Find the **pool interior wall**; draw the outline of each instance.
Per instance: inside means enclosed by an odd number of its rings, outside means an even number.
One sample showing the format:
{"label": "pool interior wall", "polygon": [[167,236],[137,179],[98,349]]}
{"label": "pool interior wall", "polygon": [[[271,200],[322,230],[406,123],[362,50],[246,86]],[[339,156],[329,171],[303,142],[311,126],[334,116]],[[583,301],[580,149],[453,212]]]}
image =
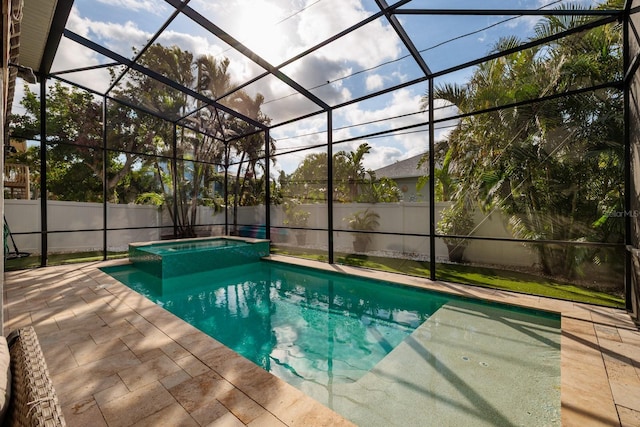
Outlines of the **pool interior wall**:
{"label": "pool interior wall", "polygon": [[[321,381],[307,381],[285,369],[271,371],[359,425],[445,425],[453,423],[460,425],[560,425],[560,339],[558,318],[520,309],[515,310],[507,306],[481,304],[469,299],[447,297],[447,302],[442,304],[368,371],[350,381],[329,376]],[[222,275],[219,270],[210,280],[214,289],[220,289]],[[299,277],[314,277],[313,270],[303,268],[296,270]],[[189,298],[212,298],[197,285],[198,291]],[[186,278],[191,285],[204,278],[195,276]],[[358,278],[370,287],[379,285],[374,281]],[[121,275],[114,275],[121,281],[126,282]],[[332,279],[342,275],[331,274]],[[174,288],[184,288],[174,283]],[[167,302],[159,302],[169,308]]]}
{"label": "pool interior wall", "polygon": [[227,236],[226,237],[202,238],[154,242],[134,243],[129,244],[129,260],[140,269],[162,279],[191,274],[212,269],[244,264],[254,262],[269,254],[270,249],[268,240],[256,239],[249,239]]}

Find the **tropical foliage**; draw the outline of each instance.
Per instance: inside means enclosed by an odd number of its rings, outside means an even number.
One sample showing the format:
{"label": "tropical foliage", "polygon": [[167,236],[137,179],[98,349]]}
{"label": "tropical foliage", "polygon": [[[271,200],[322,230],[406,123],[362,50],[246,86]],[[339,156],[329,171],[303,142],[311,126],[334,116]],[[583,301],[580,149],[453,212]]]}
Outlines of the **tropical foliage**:
{"label": "tropical foliage", "polygon": [[[442,189],[455,182],[451,197],[454,201],[454,209],[476,206],[487,211],[499,209],[510,218],[510,227],[515,237],[530,240],[581,242],[623,242],[623,232],[620,221],[607,215],[612,211],[620,211],[623,204],[622,92],[612,85],[596,90],[579,91],[569,96],[553,96],[565,92],[619,81],[622,76],[621,26],[611,24],[583,31],[547,44],[513,53],[478,65],[467,85],[444,84],[436,88],[434,97],[454,104],[463,116],[442,146],[445,157],[438,160],[447,171],[437,178]],[[543,273],[572,278],[588,263],[599,264],[610,260],[606,250],[568,244],[535,244]],[[536,27],[536,39],[582,25],[587,18],[558,16],[544,18]],[[498,41],[493,52],[506,50],[528,41],[511,37]],[[426,107],[428,93],[423,100]]]}
{"label": "tropical foliage", "polygon": [[[441,218],[436,227],[436,232],[442,235],[451,236],[466,236],[470,234],[474,227],[474,221],[468,209],[459,208],[455,205],[443,210],[441,214]],[[464,251],[469,242],[468,239],[452,237],[445,237],[443,242],[447,245],[450,262],[462,262]]]}
{"label": "tropical foliage", "polygon": [[[145,161],[141,153],[155,152],[156,139],[148,136],[148,124],[136,119],[129,110],[118,104],[110,103],[108,107],[110,120],[107,135],[110,150],[105,155],[102,151],[102,101],[86,92],[57,83],[47,90],[47,186],[49,199],[98,202],[103,200],[103,183],[106,187],[108,202],[132,202],[131,194],[153,185],[137,165]],[[11,119],[12,136],[22,139],[37,140],[40,134],[40,97],[25,84],[25,95],[21,102],[26,113],[22,115],[13,115]],[[39,179],[39,147],[33,146],[25,152],[13,156],[12,161],[29,165],[32,174],[31,181],[37,183]],[[103,182],[103,164],[106,160],[106,182]],[[159,119],[155,125],[160,126]]]}
{"label": "tropical foliage", "polygon": [[[341,203],[362,202],[360,203],[396,202],[400,200],[400,191],[395,181],[384,177],[378,180],[372,170],[366,170],[363,164],[363,160],[366,154],[370,153],[371,147],[368,143],[363,143],[354,151],[340,151],[333,156],[333,200]],[[327,153],[313,153],[306,156],[297,169],[290,175],[281,176],[280,181],[283,194],[298,198],[305,202],[310,203],[322,202],[327,200]]]}
{"label": "tropical foliage", "polygon": [[353,246],[355,252],[365,252],[372,239],[371,233],[360,233],[363,231],[369,232],[374,231],[380,226],[379,222],[380,216],[378,213],[367,208],[367,209],[355,212],[347,218],[344,218],[348,225],[349,229],[354,230],[353,237],[354,237]]}
{"label": "tropical foliage", "polygon": [[[218,208],[223,206],[224,170],[232,169],[229,202],[234,208],[234,223],[237,223],[237,206],[264,203],[264,136],[250,125],[212,105],[196,100],[141,73],[130,70],[125,78],[119,80],[112,74],[114,89],[110,95],[119,101],[107,101],[107,150],[103,152],[103,100],[84,91],[57,83],[47,91],[47,182],[48,198],[81,201],[102,201],[105,186],[109,203],[150,203],[165,207],[177,227],[179,238],[195,235],[197,206],[208,205]],[[197,57],[174,46],[170,47],[154,44],[142,55],[139,62],[180,84],[213,99],[217,99],[232,91],[233,85],[228,69],[229,61],[206,56]],[[22,102],[26,114],[12,117],[12,134],[25,139],[38,139],[40,132],[40,104],[38,96],[25,85],[25,96]],[[252,97],[240,89],[224,100],[231,109],[267,125],[270,119],[260,111],[264,100],[261,94]],[[37,173],[37,146],[17,160],[30,163],[32,173]],[[173,123],[125,105],[142,105],[147,111],[176,120],[175,130]],[[106,181],[103,182],[103,163],[106,163]]]}

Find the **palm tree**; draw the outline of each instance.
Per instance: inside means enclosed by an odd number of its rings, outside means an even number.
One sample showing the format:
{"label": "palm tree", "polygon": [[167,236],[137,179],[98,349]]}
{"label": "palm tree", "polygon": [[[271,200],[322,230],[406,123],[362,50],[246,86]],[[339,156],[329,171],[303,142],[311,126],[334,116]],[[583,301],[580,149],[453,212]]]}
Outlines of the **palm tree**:
{"label": "palm tree", "polygon": [[[154,202],[166,206],[172,221],[177,227],[177,237],[195,237],[196,217],[198,206],[202,204],[204,198],[213,199],[204,184],[215,180],[217,175],[216,166],[221,164],[224,153],[223,130],[230,119],[211,105],[206,105],[199,101],[197,105],[190,104],[185,96],[172,92],[154,80],[143,76],[130,82],[128,92],[132,96],[140,96],[155,109],[176,118],[184,117],[190,111],[195,109],[185,120],[190,127],[178,126],[177,145],[177,160],[175,165],[171,162],[161,163],[156,157],[155,170],[162,187],[162,194],[142,194],[138,200]],[[199,57],[194,61],[192,54],[177,47],[166,47],[154,44],[142,57],[144,64],[151,65],[169,77],[187,87],[193,87],[202,94],[215,99],[218,95],[227,91],[230,86],[230,77],[228,71],[229,60],[225,59],[219,61],[212,57],[206,56]],[[159,138],[165,142],[165,156],[172,156],[172,129],[165,129]],[[174,207],[174,193],[176,202]]]}
{"label": "palm tree", "polygon": [[347,180],[351,201],[356,201],[358,196],[358,186],[365,180],[367,171],[362,162],[365,155],[371,152],[371,146],[367,143],[363,143],[354,151],[347,152],[341,151],[336,154],[337,157],[343,157],[346,162],[346,177],[343,177]]}
{"label": "palm tree", "polygon": [[[261,202],[262,194],[264,194],[264,187],[268,181],[264,174],[265,168],[261,160],[265,159],[265,143],[263,133],[256,133],[252,126],[243,121],[233,120],[228,128],[236,135],[248,135],[235,139],[229,148],[234,148],[239,157],[235,180],[233,184],[234,193],[233,202],[233,224],[237,229],[238,205],[255,205]],[[243,91],[237,91],[232,96],[229,102],[235,110],[264,124],[269,124],[270,120],[261,110],[264,99],[263,95],[258,94],[253,98]],[[268,141],[271,154],[275,153],[275,140]]]}
{"label": "palm tree", "polygon": [[[508,215],[514,236],[534,240],[562,240],[566,241],[620,239],[621,234],[594,224],[611,208],[622,202],[621,94],[614,89],[549,100],[463,117],[447,138],[451,159],[450,170],[457,184],[452,196],[459,209],[478,204],[486,210],[498,209]],[[562,39],[545,46],[528,49],[480,64],[466,85],[447,84],[437,88],[433,96],[455,105],[461,113],[468,114],[502,105],[544,97],[565,90],[618,80],[621,72],[620,31],[613,25],[607,25]],[[538,252],[544,273],[572,277],[578,272],[580,264],[595,255],[572,245],[533,245]],[[576,26],[584,21],[552,17],[543,19],[536,29],[538,37]],[[496,52],[518,45],[522,42],[512,37],[500,40],[495,47]]]}

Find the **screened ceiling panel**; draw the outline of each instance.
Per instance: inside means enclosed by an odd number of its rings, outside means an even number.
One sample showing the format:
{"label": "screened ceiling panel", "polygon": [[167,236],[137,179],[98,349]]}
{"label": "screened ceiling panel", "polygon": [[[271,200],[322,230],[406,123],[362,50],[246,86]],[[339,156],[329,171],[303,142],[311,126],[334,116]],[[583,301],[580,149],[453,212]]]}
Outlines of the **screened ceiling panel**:
{"label": "screened ceiling panel", "polygon": [[133,58],[161,28],[175,10],[166,3],[156,1],[152,2],[112,2],[89,0],[75,0],[66,28],[127,58]]}
{"label": "screened ceiling panel", "polygon": [[241,119],[234,119],[234,116],[212,105],[206,105],[176,122],[180,125],[208,136],[223,140],[231,140],[235,138],[263,131],[259,127],[251,124]]}
{"label": "screened ceiling panel", "polygon": [[[205,95],[214,98],[219,97],[231,91],[239,85],[264,73],[264,69],[234,49],[186,16],[181,14],[176,17],[154,42],[154,44],[163,46],[164,48],[177,47],[184,55],[192,58],[193,68],[191,72],[194,78],[192,89],[197,90],[198,82],[203,82],[212,71],[207,69],[207,65],[211,66],[216,64],[216,68],[222,67],[224,62],[228,61],[226,68],[231,77],[227,85],[212,92],[211,87],[200,91]],[[176,78],[170,73],[173,70],[155,66],[154,70],[170,78]],[[140,61],[147,64],[147,57],[155,55],[152,51],[143,53]],[[199,61],[203,66],[195,67]]]}
{"label": "screened ceiling panel", "polygon": [[302,2],[292,2],[288,0],[239,0],[227,2],[213,2],[205,0],[192,0],[188,5],[198,12],[272,65],[276,66],[305,51],[319,43],[356,24],[380,10],[373,0],[356,1],[329,0]]}
{"label": "screened ceiling panel", "polygon": [[328,140],[326,115],[322,114],[304,119],[293,123],[279,126],[271,130],[270,137],[274,140],[276,149],[276,154],[280,153],[293,151],[327,144]]}
{"label": "screened ceiling panel", "polygon": [[365,96],[425,75],[409,53],[397,34],[384,18],[380,18],[342,37],[287,66],[282,69],[285,74],[289,75],[306,89],[327,103],[332,106]]}
{"label": "screened ceiling panel", "polygon": [[[67,38],[63,37],[57,54],[53,62],[51,72],[52,74],[61,73],[72,72],[79,69],[86,69],[91,67],[104,66],[110,66],[116,64],[114,60],[76,42]],[[111,78],[107,73],[107,79]]]}
{"label": "screened ceiling panel", "polygon": [[162,83],[134,70],[128,70],[110,94],[116,99],[121,100],[133,106],[138,107],[145,111],[160,115],[168,120],[173,121],[177,120],[185,116],[190,112],[197,108],[197,101],[193,98],[176,89]]}
{"label": "screened ceiling panel", "polygon": [[423,123],[428,120],[427,108],[423,103],[423,98],[427,91],[428,84],[424,83],[418,83],[411,86],[373,97],[335,109],[333,122],[334,130],[347,126],[354,128],[370,127],[372,131],[379,131],[385,129],[392,129],[408,125]]}
{"label": "screened ceiling panel", "polygon": [[[549,21],[543,16],[492,16],[418,15],[407,15],[402,18],[407,32],[414,42],[418,50],[433,72],[438,72],[480,59],[490,54],[544,37],[551,36],[558,34],[560,30],[551,26],[545,26]],[[594,17],[565,16],[559,19],[566,23],[568,28],[599,19]]]}
{"label": "screened ceiling panel", "polygon": [[[595,7],[600,2],[588,0],[413,0],[393,9],[393,19],[380,12],[385,3],[392,7],[399,2],[372,0],[308,0],[303,2],[286,0],[235,0],[224,2],[167,0],[163,2],[106,2],[95,0],[77,0],[65,28],[81,37],[68,34],[63,39],[54,64],[54,71],[62,72],[61,78],[100,93],[109,90],[112,79],[109,70],[127,70],[108,95],[176,122],[188,124],[204,104],[216,105],[215,100],[221,96],[218,111],[246,120],[243,130],[228,131],[229,135],[236,135],[265,126],[274,126],[333,109],[333,128],[352,126],[364,135],[381,129],[392,130],[406,119],[392,119],[397,115],[417,113],[427,88],[426,79],[433,73],[440,73],[438,82],[465,84],[474,71],[474,67],[460,68],[467,63],[480,60],[493,51],[500,40],[508,39],[523,43],[536,37],[536,25],[545,18],[538,9]],[[201,84],[206,73],[197,59],[205,54],[221,64],[228,60],[228,80],[212,89]],[[134,67],[110,68],[120,57],[136,59]],[[387,120],[387,125],[365,123],[381,118]],[[145,48],[150,40],[154,43],[137,58],[135,54]],[[179,61],[186,52],[191,55],[191,61]],[[580,81],[573,86],[557,90],[579,89]],[[580,21],[608,18],[603,16],[584,18]],[[540,47],[535,55],[545,55],[545,47]],[[569,22],[571,17],[560,17],[558,22]],[[451,114],[452,108],[437,112]]]}
{"label": "screened ceiling panel", "polygon": [[255,105],[258,96],[262,96],[264,100],[262,103],[261,112],[269,119],[271,126],[280,123],[320,111],[322,108],[273,75],[267,75],[267,76],[228,96],[220,100],[220,103],[230,108],[236,109],[241,113],[253,119],[259,119],[256,109],[251,107],[251,102],[246,102],[246,95],[250,98]]}
{"label": "screened ceiling panel", "polygon": [[105,67],[68,73],[57,74],[60,78],[77,85],[94,91],[101,94],[106,94],[111,85],[112,75],[119,75],[124,70],[124,66],[114,66],[110,67]]}

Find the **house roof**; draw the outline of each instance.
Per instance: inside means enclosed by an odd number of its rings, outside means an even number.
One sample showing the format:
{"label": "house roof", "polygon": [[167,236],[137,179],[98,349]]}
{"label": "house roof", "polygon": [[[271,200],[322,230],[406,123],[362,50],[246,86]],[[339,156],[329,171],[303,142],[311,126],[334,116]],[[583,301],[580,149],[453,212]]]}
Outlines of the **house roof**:
{"label": "house roof", "polygon": [[419,162],[425,153],[423,153],[404,160],[398,161],[394,163],[375,170],[376,177],[387,177],[393,179],[418,177],[427,175],[429,172],[429,166],[428,162],[423,163],[419,168],[418,166]]}
{"label": "house roof", "polygon": [[33,71],[44,76],[49,73],[64,27],[73,4],[73,0],[38,0],[25,2],[17,1],[11,2],[11,9],[6,12],[11,14],[9,19],[10,31],[10,51],[7,56],[9,64],[3,63],[3,67],[11,65],[8,82],[7,98],[5,101],[5,113],[9,115],[14,94],[16,77],[19,76],[29,80],[33,78]]}
{"label": "house roof", "polygon": [[22,23],[20,29],[20,47],[19,64],[40,73],[49,73],[55,54],[61,38],[63,29],[69,15],[73,1],[67,0],[38,0],[24,2]]}

